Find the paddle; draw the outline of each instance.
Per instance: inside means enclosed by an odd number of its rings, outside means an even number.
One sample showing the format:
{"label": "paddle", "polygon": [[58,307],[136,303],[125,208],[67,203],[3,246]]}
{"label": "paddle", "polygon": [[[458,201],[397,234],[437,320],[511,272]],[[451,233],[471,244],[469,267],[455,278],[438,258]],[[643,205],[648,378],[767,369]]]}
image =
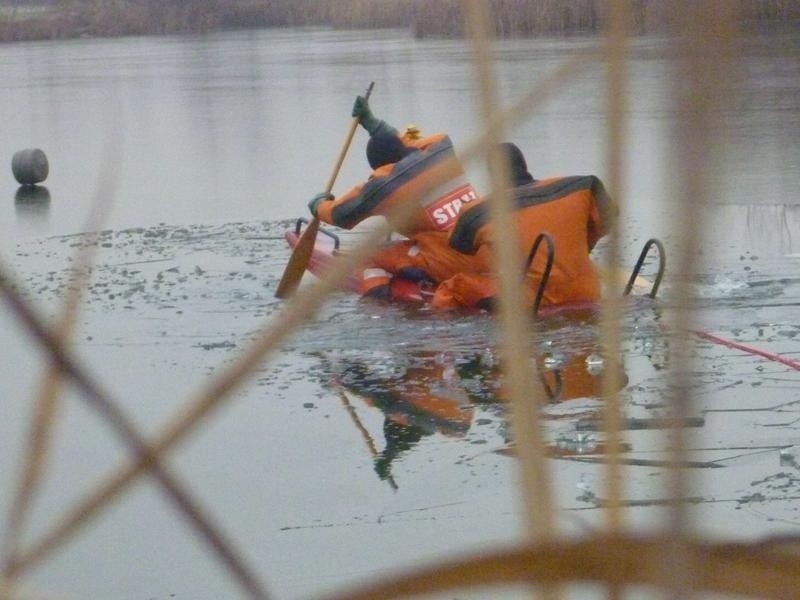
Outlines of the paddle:
{"label": "paddle", "polygon": [[[294,249],[287,264],[275,294],[276,298],[285,298],[294,293],[307,267],[311,257],[320,224],[319,219],[314,217],[304,231]],[[359,122],[358,117],[353,117],[344,143],[341,149],[333,171],[325,189],[326,192],[330,193],[355,133]],[[374,86],[374,82],[370,82],[364,97],[368,100]]]}

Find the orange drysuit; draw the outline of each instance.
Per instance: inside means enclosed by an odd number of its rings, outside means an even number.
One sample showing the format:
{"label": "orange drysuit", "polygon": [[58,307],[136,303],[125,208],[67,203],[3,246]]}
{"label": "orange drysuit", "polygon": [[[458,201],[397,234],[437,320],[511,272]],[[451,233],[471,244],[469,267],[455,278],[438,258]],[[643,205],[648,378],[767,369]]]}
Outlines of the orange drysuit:
{"label": "orange drysuit", "polygon": [[[606,232],[611,219],[616,213],[616,208],[598,177],[590,175],[541,180],[512,190],[517,228],[508,234],[517,236],[520,252],[520,271],[537,236],[542,232],[550,233],[555,245],[554,262],[542,300],[542,305],[599,300],[602,285],[589,255],[596,243]],[[432,306],[443,309],[479,307],[496,296],[496,281],[492,273],[492,240],[496,234],[490,221],[489,204],[479,199],[459,214],[455,227],[449,232],[428,232],[417,234],[411,239],[393,244],[376,256],[363,271],[362,294],[377,289],[387,289],[393,275],[429,281],[437,286]],[[526,275],[526,291],[529,303],[533,304],[547,261],[546,247],[541,247]]]}
{"label": "orange drysuit", "polygon": [[397,231],[406,236],[426,231],[445,231],[452,227],[461,206],[476,199],[478,195],[466,178],[449,136],[441,133],[415,141],[408,138],[401,138],[404,144],[417,150],[395,163],[381,166],[374,170],[367,181],[357,185],[344,194],[328,202],[322,202],[317,209],[317,215],[323,222],[350,230],[368,217],[389,215],[399,202],[414,201],[419,205],[412,221]]}
{"label": "orange drysuit", "polygon": [[[352,228],[368,217],[389,215],[400,202],[412,201],[417,204],[417,210],[410,223],[398,229],[399,233],[414,239],[419,235],[431,234],[439,245],[446,245],[446,236],[438,235],[451,229],[461,208],[478,198],[472,185],[467,181],[463,168],[456,155],[451,139],[445,134],[436,134],[416,140],[406,136],[401,137],[403,144],[417,150],[397,162],[378,167],[366,182],[356,186],[343,195],[329,202],[321,202],[316,215],[324,222],[348,229]],[[360,274],[362,295],[386,294],[398,260],[403,264],[411,264],[400,256],[407,250],[391,244],[364,266]],[[462,268],[458,260],[452,271],[445,272],[446,277]]]}
{"label": "orange drysuit", "polygon": [[[542,305],[599,300],[601,293],[601,282],[589,255],[599,239],[606,234],[611,220],[616,214],[616,208],[598,177],[589,175],[541,180],[512,190],[517,229],[505,235],[515,235],[520,252],[520,269],[539,233],[548,232],[554,241],[554,262],[542,299]],[[449,237],[449,247],[475,258],[470,270],[460,272],[438,285],[432,304],[439,308],[476,307],[497,295],[496,279],[492,273],[491,244],[504,232],[497,232],[490,220],[489,205],[482,201],[462,212]],[[532,305],[547,262],[546,248],[541,247],[525,276],[527,298]]]}

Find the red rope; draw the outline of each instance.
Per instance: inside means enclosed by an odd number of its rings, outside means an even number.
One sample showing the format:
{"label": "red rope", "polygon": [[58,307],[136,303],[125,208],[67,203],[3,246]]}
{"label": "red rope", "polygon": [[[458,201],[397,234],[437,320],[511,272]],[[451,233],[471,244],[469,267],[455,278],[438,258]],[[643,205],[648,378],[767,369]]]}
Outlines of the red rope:
{"label": "red rope", "polygon": [[692,330],[695,334],[702,338],[731,348],[738,349],[750,354],[758,355],[772,361],[781,363],[795,370],[800,371],[800,362],[781,356],[777,354],[768,352],[729,340],[720,337],[710,333],[697,330]]}

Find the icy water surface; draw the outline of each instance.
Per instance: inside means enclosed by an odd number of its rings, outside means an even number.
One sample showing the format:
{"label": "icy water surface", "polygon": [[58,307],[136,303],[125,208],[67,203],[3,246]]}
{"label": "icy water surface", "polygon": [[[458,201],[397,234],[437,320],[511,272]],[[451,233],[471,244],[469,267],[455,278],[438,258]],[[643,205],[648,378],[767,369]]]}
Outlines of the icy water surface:
{"label": "icy water surface", "polygon": [[[280,31],[153,39],[96,40],[4,46],[0,59],[9,72],[0,91],[10,117],[0,147],[8,158],[21,147],[41,146],[52,160],[46,193],[23,195],[7,170],[0,177],[7,201],[0,209],[0,248],[26,296],[53,320],[73,279],[78,250],[96,251],[74,335],[76,354],[142,432],[154,436],[282,314],[274,291],[289,254],[281,236],[326,180],[348,123],[352,97],[375,78],[374,108],[382,118],[450,132],[458,145],[476,134],[472,65],[460,40],[413,40],[406,32]],[[491,316],[442,317],[424,309],[382,305],[338,293],[171,453],[170,463],[277,598],[306,598],[409,567],[521,539],[524,519]],[[724,132],[731,149],[718,180],[720,195],[709,205],[692,284],[697,332],[687,339],[694,362],[679,380],[698,400],[683,429],[690,437],[689,496],[698,534],[747,539],[800,531],[800,373],[790,366],[800,360],[800,209],[795,192],[800,184],[798,53],[791,38],[751,42],[742,61],[744,82]],[[642,39],[632,52],[631,167],[621,225],[623,262],[632,266],[645,239],[658,236],[667,248],[667,277],[656,301],[637,300],[622,315],[625,497],[629,522],[644,531],[665,523],[670,439],[662,421],[677,388],[668,376],[676,362],[669,323],[679,306],[669,294],[686,276],[675,269],[679,248],[670,232],[675,193],[666,150],[675,116],[667,105],[670,61],[660,58],[664,40]],[[207,600],[238,597],[239,590],[152,481],[143,478],[69,543],[30,573],[29,582],[54,597]],[[549,403],[543,410],[559,523],[566,532],[585,532],[604,526],[603,439],[597,420],[602,404],[598,377],[605,363],[594,316],[581,314],[543,320],[532,344]],[[24,542],[32,542],[129,455],[118,439],[70,384],[59,417],[50,464]],[[526,150],[535,176],[594,172],[605,178],[605,118],[601,100],[603,69],[588,69],[576,83],[515,130],[513,140]],[[6,308],[0,311],[3,378],[0,382],[0,513],[11,504],[26,428],[46,360]],[[504,98],[511,102],[589,40],[509,40],[498,45],[496,64]],[[97,235],[84,234],[99,171],[119,168],[112,213]],[[359,135],[340,175],[337,193],[362,177],[364,136]],[[109,136],[122,150],[120,162],[103,149]],[[469,167],[481,192],[480,166]]]}
{"label": "icy water surface", "polygon": [[[513,442],[508,425],[491,317],[483,314],[444,318],[427,310],[362,301],[349,294],[337,294],[210,419],[173,454],[184,479],[231,534],[278,597],[300,597],[443,557],[515,541],[523,531]],[[54,311],[72,277],[69,256],[88,243],[98,250],[76,338],[77,351],[143,431],[155,431],[180,410],[188,395],[235,358],[282,309],[273,293],[288,254],[281,236],[288,222],[253,222],[218,225],[163,226],[104,232],[96,236],[60,236],[21,243],[14,259],[24,287],[41,307]],[[691,342],[696,365],[683,382],[696,390],[696,411],[684,424],[692,439],[686,467],[692,471],[690,500],[700,528],[711,535],[753,538],[776,532],[793,533],[799,526],[800,373],[788,366],[698,337]],[[36,574],[43,587],[60,588],[64,581],[87,596],[212,598],[233,594],[230,583],[150,483],[140,484]],[[593,315],[560,315],[539,323],[534,358],[551,401],[543,411],[561,527],[579,532],[602,526],[604,448],[600,424],[602,352]],[[623,313],[623,367],[625,498],[631,523],[648,530],[664,522],[669,460],[664,420],[673,389],[665,376],[672,362],[666,322],[671,309],[667,301],[639,299]],[[797,361],[800,326],[792,316],[800,302],[797,258],[739,257],[695,281],[703,330],[755,349]],[[71,392],[59,428],[54,464],[35,512],[33,532],[40,531],[125,456],[117,440]],[[23,401],[8,403],[2,438],[6,456],[17,456],[27,412]],[[17,364],[17,375],[3,380],[5,398],[30,398],[40,364]],[[75,577],[75,569],[88,563],[105,575]],[[9,499],[12,462],[7,460],[2,498]],[[131,570],[130,556],[137,556],[139,568]]]}

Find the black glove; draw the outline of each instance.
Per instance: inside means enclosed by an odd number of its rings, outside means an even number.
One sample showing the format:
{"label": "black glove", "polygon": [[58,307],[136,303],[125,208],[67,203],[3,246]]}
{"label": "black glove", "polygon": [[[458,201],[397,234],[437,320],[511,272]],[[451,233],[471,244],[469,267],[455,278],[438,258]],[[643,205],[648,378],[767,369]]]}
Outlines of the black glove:
{"label": "black glove", "polygon": [[358,118],[360,124],[372,135],[380,126],[382,122],[373,115],[366,98],[362,96],[358,96],[354,103],[352,111],[352,116]]}
{"label": "black glove", "polygon": [[320,203],[324,201],[329,201],[334,199],[334,195],[329,192],[322,192],[315,195],[308,203],[308,207],[312,215],[316,218],[317,216],[317,210]]}

